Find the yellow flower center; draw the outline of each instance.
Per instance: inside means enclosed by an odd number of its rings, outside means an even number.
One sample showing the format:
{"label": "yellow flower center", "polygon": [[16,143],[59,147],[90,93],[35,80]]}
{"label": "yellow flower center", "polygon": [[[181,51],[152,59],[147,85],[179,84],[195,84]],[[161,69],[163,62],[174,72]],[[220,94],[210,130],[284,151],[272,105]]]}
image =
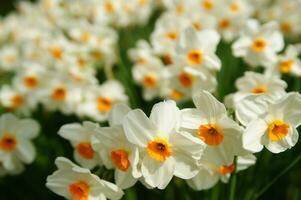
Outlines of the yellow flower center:
{"label": "yellow flower center", "polygon": [[219,127],[214,124],[208,124],[204,125],[201,125],[198,130],[198,134],[199,138],[205,142],[205,143],[209,145],[216,146],[220,144],[223,140],[224,139],[224,135],[220,129]]}
{"label": "yellow flower center", "polygon": [[84,158],[88,160],[93,159],[94,155],[94,152],[90,143],[88,142],[83,142],[78,144],[77,143],[76,148],[77,152]]}
{"label": "yellow flower center", "polygon": [[184,94],[182,92],[175,89],[173,89],[170,94],[170,97],[175,100],[177,101],[183,98]]}
{"label": "yellow flower center", "polygon": [[230,22],[228,19],[221,19],[218,24],[218,27],[223,30],[224,29],[225,29],[229,28],[231,23]]}
{"label": "yellow flower center", "polygon": [[233,164],[227,166],[225,165],[223,165],[219,167],[219,171],[220,175],[224,176],[228,174],[233,173],[235,169],[235,165]]}
{"label": "yellow flower center", "polygon": [[129,169],[130,163],[130,162],[128,158],[128,152],[122,149],[117,149],[119,150],[115,150],[111,152],[111,157],[112,161],[117,168],[122,171],[127,171],[128,167]]}
{"label": "yellow flower center", "polygon": [[253,42],[252,48],[255,52],[260,53],[264,51],[267,45],[267,43],[265,39],[263,38],[256,38]]}
{"label": "yellow flower center", "polygon": [[146,63],[146,60],[143,58],[141,57],[136,60],[136,64],[140,64],[141,65]]}
{"label": "yellow flower center", "polygon": [[23,104],[24,100],[23,96],[19,95],[14,95],[11,99],[11,108],[14,109],[19,107]]}
{"label": "yellow flower center", "polygon": [[80,38],[80,41],[84,43],[89,41],[91,36],[89,32],[83,32]]}
{"label": "yellow flower center", "polygon": [[56,101],[64,101],[66,97],[67,92],[65,88],[63,87],[58,87],[54,89],[52,93],[52,98]]}
{"label": "yellow flower center", "polygon": [[166,32],[166,37],[171,40],[176,40],[178,36],[177,32],[168,32],[167,34]]}
{"label": "yellow flower center", "polygon": [[92,51],[90,54],[92,58],[96,61],[103,59],[102,58],[102,53],[100,51],[94,50],[96,51]]}
{"label": "yellow flower center", "polygon": [[189,64],[195,65],[199,64],[203,64],[203,55],[202,51],[198,50],[193,50],[189,52],[188,52],[187,56],[187,60]]}
{"label": "yellow flower center", "polygon": [[183,5],[181,4],[180,4],[176,6],[175,11],[177,15],[181,15],[183,13],[185,9]]}
{"label": "yellow flower center", "polygon": [[114,12],[114,7],[112,3],[108,2],[106,4],[105,2],[104,8],[107,13],[111,13]]}
{"label": "yellow flower center", "polygon": [[69,186],[69,191],[72,197],[76,200],[88,200],[89,194],[89,187],[86,182],[82,181],[81,181],[74,183],[70,185]]}
{"label": "yellow flower center", "polygon": [[172,58],[169,54],[167,54],[163,56],[163,61],[164,65],[171,65],[173,63]]}
{"label": "yellow flower center", "polygon": [[200,22],[192,22],[192,26],[196,29],[194,30],[200,31],[202,28],[202,26]]}
{"label": "yellow flower center", "polygon": [[239,4],[238,4],[234,2],[230,5],[230,8],[231,12],[235,13],[239,11],[240,9],[240,8]]}
{"label": "yellow flower center", "polygon": [[97,107],[99,111],[103,112],[107,112],[111,109],[112,105],[112,101],[107,97],[99,97],[97,100]]}
{"label": "yellow flower center", "polygon": [[259,86],[255,88],[252,90],[253,95],[254,94],[258,94],[267,93],[268,90],[266,86]]}
{"label": "yellow flower center", "polygon": [[291,69],[295,62],[294,60],[290,59],[285,61],[280,62],[279,66],[279,70],[280,72],[285,74],[290,72]]}
{"label": "yellow flower center", "polygon": [[292,26],[290,22],[284,22],[280,24],[280,28],[283,33],[290,33],[292,30]]}
{"label": "yellow flower center", "polygon": [[214,7],[214,2],[213,4],[212,0],[204,0],[202,3],[202,5],[203,9],[209,11],[213,9]]}
{"label": "yellow flower center", "polygon": [[24,80],[24,84],[27,88],[31,89],[35,88],[38,84],[38,79],[34,76],[25,76],[23,82]]}
{"label": "yellow flower center", "polygon": [[6,132],[0,140],[0,149],[4,151],[9,152],[13,151],[16,147],[17,143],[16,137],[13,134],[7,133]]}
{"label": "yellow flower center", "polygon": [[143,81],[143,85],[148,88],[152,88],[156,87],[157,83],[157,78],[153,75],[146,75],[145,77],[144,75]]}
{"label": "yellow flower center", "polygon": [[170,146],[170,145],[166,139],[161,138],[157,138],[154,140],[149,142],[147,146],[147,151],[150,157],[155,160],[159,161],[163,161],[165,160],[172,155],[172,150]]}
{"label": "yellow flower center", "polygon": [[52,47],[50,51],[51,51],[51,53],[54,58],[60,60],[58,59],[62,59],[63,56],[63,52],[61,48],[57,47]]}
{"label": "yellow flower center", "polygon": [[281,140],[288,134],[289,126],[288,124],[280,120],[273,120],[268,126],[267,131],[269,139],[276,142]]}
{"label": "yellow flower center", "polygon": [[185,72],[181,72],[178,77],[179,81],[183,87],[191,88],[190,87],[192,86],[193,82],[193,76],[189,73]]}

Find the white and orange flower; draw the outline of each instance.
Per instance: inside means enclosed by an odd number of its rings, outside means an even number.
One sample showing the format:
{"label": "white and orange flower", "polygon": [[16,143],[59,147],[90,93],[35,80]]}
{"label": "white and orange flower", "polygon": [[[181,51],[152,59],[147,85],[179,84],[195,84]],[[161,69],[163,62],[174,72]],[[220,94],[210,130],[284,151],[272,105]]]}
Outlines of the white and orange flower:
{"label": "white and orange flower", "polygon": [[74,148],[74,159],[82,166],[87,168],[92,169],[98,165],[102,164],[100,159],[96,152],[92,149],[91,140],[93,134],[94,136],[96,130],[99,126],[98,124],[85,121],[82,125],[78,123],[67,124],[61,127],[58,133],[60,136],[70,141],[72,145]]}
{"label": "white and orange flower", "polygon": [[3,114],[0,118],[0,161],[2,170],[9,174],[17,174],[23,171],[24,168],[23,163],[28,164],[32,163],[34,159],[36,154],[35,149],[31,140],[32,140],[38,135],[40,128],[39,124],[35,121],[31,119],[19,119],[15,116],[11,114]]}
{"label": "white and orange flower", "polygon": [[106,168],[111,169],[115,169],[115,181],[117,185],[123,189],[129,188],[135,184],[137,180],[141,175],[141,173],[137,166],[139,161],[139,152],[137,147],[128,141],[125,135],[122,125],[122,121],[124,117],[131,109],[125,105],[121,104],[116,104],[112,109],[109,114],[108,121],[109,119],[109,127],[100,127],[95,130],[96,132],[93,137],[92,142],[93,148],[98,152],[101,157]]}
{"label": "white and orange flower", "polygon": [[58,157],[55,162],[55,163],[58,168],[53,174],[47,177],[46,186],[55,193],[68,199],[83,200],[89,200],[93,199],[98,200],[104,200],[109,199],[116,200],[120,199],[123,195],[123,191],[119,187],[114,184],[101,179],[97,176],[91,173],[88,169],[82,168],[76,165],[69,160],[63,157]]}
{"label": "white and orange flower", "polygon": [[177,107],[174,101],[166,101],[154,105],[149,119],[141,110],[137,109],[131,111],[125,116],[123,124],[126,136],[129,141],[139,147],[141,160],[141,172],[144,180],[141,182],[146,184],[148,187],[164,189],[171,180],[174,175],[183,179],[189,179],[196,175],[198,171],[196,168],[196,159],[198,159],[202,156],[202,152],[205,146],[202,141],[198,141],[189,134],[185,132],[181,132],[177,131],[180,121],[180,111]]}

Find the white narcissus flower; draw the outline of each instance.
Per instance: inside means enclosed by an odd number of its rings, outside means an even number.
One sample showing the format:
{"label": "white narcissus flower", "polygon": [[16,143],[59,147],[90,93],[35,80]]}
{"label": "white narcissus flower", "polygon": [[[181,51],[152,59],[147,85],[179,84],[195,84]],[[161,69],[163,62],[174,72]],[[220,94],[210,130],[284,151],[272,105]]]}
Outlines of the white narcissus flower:
{"label": "white narcissus flower", "polygon": [[92,135],[94,135],[95,131],[99,126],[98,124],[86,121],[82,125],[78,123],[67,124],[61,127],[58,133],[60,136],[70,141],[72,145],[74,148],[74,155],[75,161],[79,163],[82,166],[91,169],[101,164],[101,161],[99,157],[96,152],[92,149],[91,142]]}
{"label": "white narcissus flower", "polygon": [[129,188],[135,184],[137,180],[141,175],[137,168],[137,166],[139,159],[139,154],[138,147],[132,144],[128,141],[126,137],[121,123],[122,123],[123,117],[131,110],[128,106],[121,104],[116,104],[112,109],[109,114],[108,121],[109,119],[109,127],[103,127],[97,128],[92,140],[92,145],[94,149],[98,152],[101,157],[106,168],[111,169],[115,168],[115,184],[124,189]]}
{"label": "white narcissus flower", "polygon": [[239,78],[236,80],[235,85],[238,91],[234,93],[227,96],[225,100],[227,106],[236,108],[235,107],[241,100],[250,95],[261,95],[272,96],[271,98],[274,96],[280,96],[284,94],[285,94],[285,90],[287,86],[286,82],[280,79],[279,77],[275,76],[270,76],[266,74],[263,74],[250,71],[246,71],[248,72],[245,72],[244,76]]}
{"label": "white narcissus flower", "polygon": [[186,130],[190,133],[192,137],[207,144],[204,153],[202,160],[211,163],[218,165],[228,165],[232,163],[234,159],[234,156],[244,154],[242,147],[242,136],[243,128],[239,126],[236,122],[227,116],[227,112],[225,106],[212,96],[209,92],[205,91],[198,91],[193,96],[193,101],[196,107],[197,108],[185,109],[181,110],[182,115],[181,126],[184,130]]}
{"label": "white narcissus flower", "polygon": [[205,190],[211,188],[220,180],[225,183],[228,183],[231,174],[245,169],[256,163],[256,158],[253,154],[248,154],[244,156],[238,156],[236,162],[236,164],[233,163],[229,165],[225,165],[217,166],[213,164],[208,164],[202,165],[201,164],[199,173],[194,177],[191,179],[187,180],[187,184],[192,188],[195,190]]}
{"label": "white narcissus flower", "polygon": [[78,105],[78,107],[77,114],[81,116],[87,116],[99,121],[104,121],[108,118],[108,114],[113,105],[117,103],[126,103],[128,99],[125,93],[123,86],[119,81],[113,80],[109,80],[102,84],[102,85],[89,88],[85,88],[87,89],[84,94],[84,99],[82,103]]}
{"label": "white narcissus flower", "polygon": [[205,146],[203,142],[197,140],[187,133],[177,131],[180,118],[180,111],[177,107],[174,101],[166,101],[154,105],[149,119],[141,110],[138,109],[130,111],[124,118],[123,124],[126,136],[130,142],[136,145],[140,148],[141,166],[141,171],[145,184],[151,187],[156,187],[160,189],[164,189],[170,181],[174,175],[183,179],[189,179],[197,174],[195,159],[200,159],[203,150]]}
{"label": "white narcissus flower", "polygon": [[114,184],[101,179],[97,176],[91,173],[88,169],[82,168],[76,165],[69,160],[62,157],[58,157],[55,162],[55,163],[58,168],[53,174],[47,177],[46,186],[55,193],[68,199],[83,200],[105,200],[108,198],[113,200],[117,200],[121,198],[123,194],[123,192],[119,187]]}
{"label": "white narcissus flower", "polygon": [[255,153],[261,151],[264,146],[273,153],[279,153],[291,148],[297,143],[299,135],[296,128],[301,124],[301,95],[297,93],[289,93],[283,97],[279,100],[275,102],[263,104],[253,104],[254,111],[260,109],[265,111],[259,115],[247,125],[246,129],[243,135],[243,146],[245,149]]}
{"label": "white narcissus flower", "polygon": [[161,85],[162,95],[169,99],[172,99],[179,102],[184,101],[191,98],[191,95],[196,91],[201,89],[213,92],[215,91],[217,85],[217,81],[215,76],[207,70],[201,70],[189,67],[184,67],[180,65],[173,65],[163,70],[165,81],[166,79],[165,85]]}
{"label": "white narcissus flower", "polygon": [[24,92],[17,88],[13,87],[9,85],[3,85],[1,89],[0,90],[0,102],[4,108],[6,108],[10,111],[15,111],[13,112],[19,113],[25,115],[29,115],[31,111],[35,108],[36,105],[34,101],[29,101],[24,93]]}
{"label": "white narcissus flower", "polygon": [[150,100],[156,97],[160,96],[161,92],[162,84],[164,80],[162,76],[162,73],[163,67],[162,63],[157,60],[152,59],[148,62],[137,65],[134,66],[132,70],[133,77],[136,82],[143,87],[143,95],[144,99],[149,100]]}
{"label": "white narcissus flower", "polygon": [[183,18],[171,13],[166,13],[159,18],[156,23],[155,30],[152,32],[151,37],[151,43],[153,47],[155,53],[162,56],[167,55],[173,52],[175,48],[177,42],[181,35],[183,30],[187,27],[188,23],[188,21]]}
{"label": "white narcissus flower", "polygon": [[176,63],[180,63],[184,66],[194,67],[195,68],[202,69],[204,67],[210,71],[216,71],[220,69],[221,63],[220,59],[216,56],[215,52],[218,44],[220,40],[219,34],[214,30],[203,30],[198,32],[193,28],[191,27],[184,30],[177,44],[176,51],[173,59]]}
{"label": "white narcissus flower", "polygon": [[299,56],[301,52],[301,44],[298,44],[294,45],[289,45],[286,50],[285,53],[278,56],[278,60],[272,67],[267,69],[266,73],[274,75],[288,74],[291,75],[298,77],[300,77],[301,75],[301,62],[299,58]]}
{"label": "white narcissus flower", "polygon": [[154,54],[154,52],[152,48],[148,42],[144,40],[139,40],[134,48],[129,50],[128,53],[129,58],[137,65],[141,64],[145,64],[151,61],[151,60],[158,59]]}
{"label": "white narcissus flower", "polygon": [[38,135],[40,128],[39,124],[35,121],[31,119],[19,119],[11,114],[3,114],[0,118],[0,160],[1,166],[7,173],[11,174],[15,174],[20,173],[23,169],[23,163],[27,164],[32,163],[34,159],[36,154],[35,149],[31,141],[33,139]]}
{"label": "white narcissus flower", "polygon": [[233,43],[232,48],[233,53],[235,57],[242,57],[251,67],[255,67],[262,66],[267,68],[277,61],[277,53],[283,49],[284,45],[284,40],[277,23],[273,21],[265,24],[261,26],[258,21],[254,20],[247,21],[245,30],[241,37]]}

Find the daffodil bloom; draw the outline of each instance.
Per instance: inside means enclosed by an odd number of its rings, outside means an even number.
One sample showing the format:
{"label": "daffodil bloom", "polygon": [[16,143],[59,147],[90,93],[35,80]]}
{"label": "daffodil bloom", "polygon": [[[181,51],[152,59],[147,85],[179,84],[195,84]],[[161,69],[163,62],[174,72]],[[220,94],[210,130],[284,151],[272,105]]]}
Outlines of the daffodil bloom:
{"label": "daffodil bloom", "polygon": [[231,175],[232,174],[246,169],[252,165],[254,165],[256,161],[256,157],[251,154],[247,154],[249,155],[242,156],[238,156],[236,162],[236,164],[233,163],[229,165],[222,165],[218,166],[213,164],[207,163],[200,165],[200,170],[198,174],[194,177],[191,179],[187,180],[187,184],[192,188],[195,190],[204,190],[212,188],[220,180],[224,183],[228,183],[229,180]]}
{"label": "daffodil bloom", "polygon": [[174,57],[175,62],[179,62],[184,66],[188,66],[192,68],[199,68],[204,67],[210,71],[215,71],[219,70],[221,66],[221,62],[215,53],[218,44],[220,40],[220,36],[216,31],[212,30],[205,30],[198,32],[194,30],[196,29],[191,28],[187,28],[181,36],[177,45],[176,51]]}
{"label": "daffodil bloom", "polygon": [[139,152],[137,147],[128,141],[126,137],[122,126],[122,122],[123,118],[131,109],[125,105],[121,104],[116,104],[112,109],[109,114],[108,118],[110,127],[105,127],[97,128],[95,133],[92,139],[92,144],[94,149],[98,152],[101,157],[106,168],[111,169],[115,169],[115,181],[117,185],[123,189],[129,188],[135,184],[137,180],[141,175],[140,171],[137,166],[139,161]]}
{"label": "daffodil bloom", "polygon": [[297,143],[299,137],[298,132],[296,128],[301,124],[301,113],[300,109],[301,103],[301,98],[300,94],[296,93],[289,93],[277,101],[270,103],[266,103],[264,102],[250,105],[255,111],[260,109],[264,111],[257,116],[255,115],[253,120],[248,124],[245,131],[243,135],[243,147],[248,150],[252,152],[258,152],[262,150],[264,146],[273,153],[279,153],[291,148]]}
{"label": "daffodil bloom", "polygon": [[143,87],[144,90],[143,95],[144,99],[149,100],[150,100],[161,95],[162,85],[163,81],[164,81],[162,76],[163,64],[157,59],[152,59],[145,63],[139,64],[140,65],[135,65],[132,70],[133,77],[136,82]]}
{"label": "daffodil bloom", "polygon": [[114,104],[119,103],[126,103],[127,101],[127,97],[124,92],[125,92],[123,87],[119,81],[115,80],[108,80],[100,86],[91,87],[86,89],[84,93],[84,97],[83,101],[79,106],[78,104],[77,111],[78,115],[83,116],[87,116],[100,121],[104,121],[107,119],[109,111],[110,111]]}
{"label": "daffodil bloom", "polygon": [[234,159],[234,156],[242,154],[243,152],[241,145],[242,141],[242,135],[243,129],[233,120],[227,116],[227,112],[225,106],[212,96],[209,92],[205,91],[197,91],[193,96],[193,101],[196,107],[197,108],[185,109],[181,110],[182,119],[181,122],[181,127],[189,132],[191,136],[200,141],[206,144],[206,148],[203,155],[202,159],[214,164],[219,165],[228,165],[232,163]]}
{"label": "daffodil bloom", "polygon": [[187,133],[177,131],[180,120],[180,112],[174,101],[166,101],[154,105],[149,119],[140,109],[133,110],[128,113],[123,120],[123,124],[126,136],[129,141],[139,147],[140,151],[141,172],[145,183],[150,187],[156,187],[160,189],[164,189],[170,181],[174,175],[181,178],[186,179],[191,178],[197,174],[195,159],[199,159],[205,146],[203,142],[197,140]]}
{"label": "daffodil bloom", "polygon": [[179,64],[175,64],[163,70],[163,75],[166,80],[162,86],[162,95],[168,99],[174,100],[178,102],[184,101],[191,98],[191,95],[196,91],[202,89],[207,90],[211,92],[215,91],[217,84],[216,78],[211,72],[206,69],[197,69],[189,67],[184,67]]}
{"label": "daffodil bloom", "polygon": [[92,149],[91,140],[92,135],[95,133],[95,129],[100,125],[90,122],[85,121],[82,125],[77,123],[67,124],[61,127],[58,133],[60,136],[70,141],[72,145],[74,148],[74,157],[77,162],[82,166],[91,169],[95,167],[96,166],[101,164],[101,161],[99,157],[96,152]]}
{"label": "daffodil bloom", "polygon": [[19,119],[15,116],[11,114],[3,114],[0,118],[0,158],[1,168],[9,174],[17,174],[24,170],[23,163],[27,164],[32,163],[35,157],[36,152],[31,140],[35,138],[38,135],[40,128],[39,124],[35,121],[31,119]]}
{"label": "daffodil bloom", "polygon": [[274,75],[278,75],[278,76],[287,74],[299,77],[301,76],[301,62],[299,58],[298,57],[301,52],[301,45],[299,44],[295,44],[297,45],[289,45],[285,51],[285,53],[278,56],[278,59],[276,63],[270,68],[266,69],[266,73]]}
{"label": "daffodil bloom", "polygon": [[283,37],[279,29],[279,25],[273,21],[265,24],[261,26],[258,21],[254,20],[247,21],[245,30],[241,37],[233,43],[232,47],[233,53],[235,57],[241,57],[252,67],[256,67],[260,66],[269,67],[275,62],[277,61],[277,56],[276,54],[282,50],[284,46],[284,42]]}
{"label": "daffodil bloom", "polygon": [[123,195],[122,190],[114,184],[101,179],[97,176],[91,173],[88,169],[82,168],[76,165],[69,160],[62,157],[58,157],[55,162],[55,163],[58,168],[53,174],[47,177],[46,186],[55,193],[68,199],[83,200],[92,200],[90,199],[100,200],[110,198],[108,199],[116,200],[120,199]]}
{"label": "daffodil bloom", "polygon": [[235,83],[235,85],[238,91],[234,92],[236,93],[231,94],[226,97],[225,102],[227,106],[236,108],[236,105],[240,103],[242,99],[243,99],[248,96],[253,95],[267,95],[267,99],[270,95],[272,99],[273,96],[280,96],[285,94],[285,90],[287,86],[286,82],[282,80],[278,77],[274,75],[263,74],[249,71],[248,71],[246,72],[245,72],[244,76],[237,79]]}

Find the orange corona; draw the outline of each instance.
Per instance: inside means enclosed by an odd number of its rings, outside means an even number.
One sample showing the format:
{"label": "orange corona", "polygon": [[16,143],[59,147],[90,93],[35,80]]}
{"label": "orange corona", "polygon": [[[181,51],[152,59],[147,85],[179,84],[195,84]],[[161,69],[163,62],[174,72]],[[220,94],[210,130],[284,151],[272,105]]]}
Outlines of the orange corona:
{"label": "orange corona", "polygon": [[69,191],[72,197],[76,200],[88,200],[89,194],[89,187],[86,182],[82,181],[78,181],[80,182],[76,182],[70,185],[69,186]]}
{"label": "orange corona", "polygon": [[159,161],[164,161],[169,157],[172,155],[172,150],[170,146],[170,145],[166,139],[161,138],[157,138],[154,140],[149,142],[147,146],[147,151],[149,156],[153,159]]}
{"label": "orange corona", "polygon": [[127,171],[128,167],[129,169],[130,163],[130,162],[128,158],[128,152],[122,149],[117,149],[119,150],[115,150],[111,152],[111,157],[112,161],[117,168],[122,171]]}
{"label": "orange corona", "polygon": [[77,144],[76,147],[77,152],[84,158],[90,160],[91,158],[92,160],[94,156],[94,152],[90,143],[88,142],[84,142]]}
{"label": "orange corona", "polygon": [[201,125],[198,130],[198,134],[199,138],[205,142],[205,143],[209,145],[216,146],[223,142],[224,136],[224,135],[220,129],[219,127],[214,124],[207,124],[205,125]]}
{"label": "orange corona", "polygon": [[286,123],[281,120],[273,120],[268,126],[267,131],[269,139],[276,142],[282,140],[284,138],[285,138],[288,133],[289,129],[290,126]]}

